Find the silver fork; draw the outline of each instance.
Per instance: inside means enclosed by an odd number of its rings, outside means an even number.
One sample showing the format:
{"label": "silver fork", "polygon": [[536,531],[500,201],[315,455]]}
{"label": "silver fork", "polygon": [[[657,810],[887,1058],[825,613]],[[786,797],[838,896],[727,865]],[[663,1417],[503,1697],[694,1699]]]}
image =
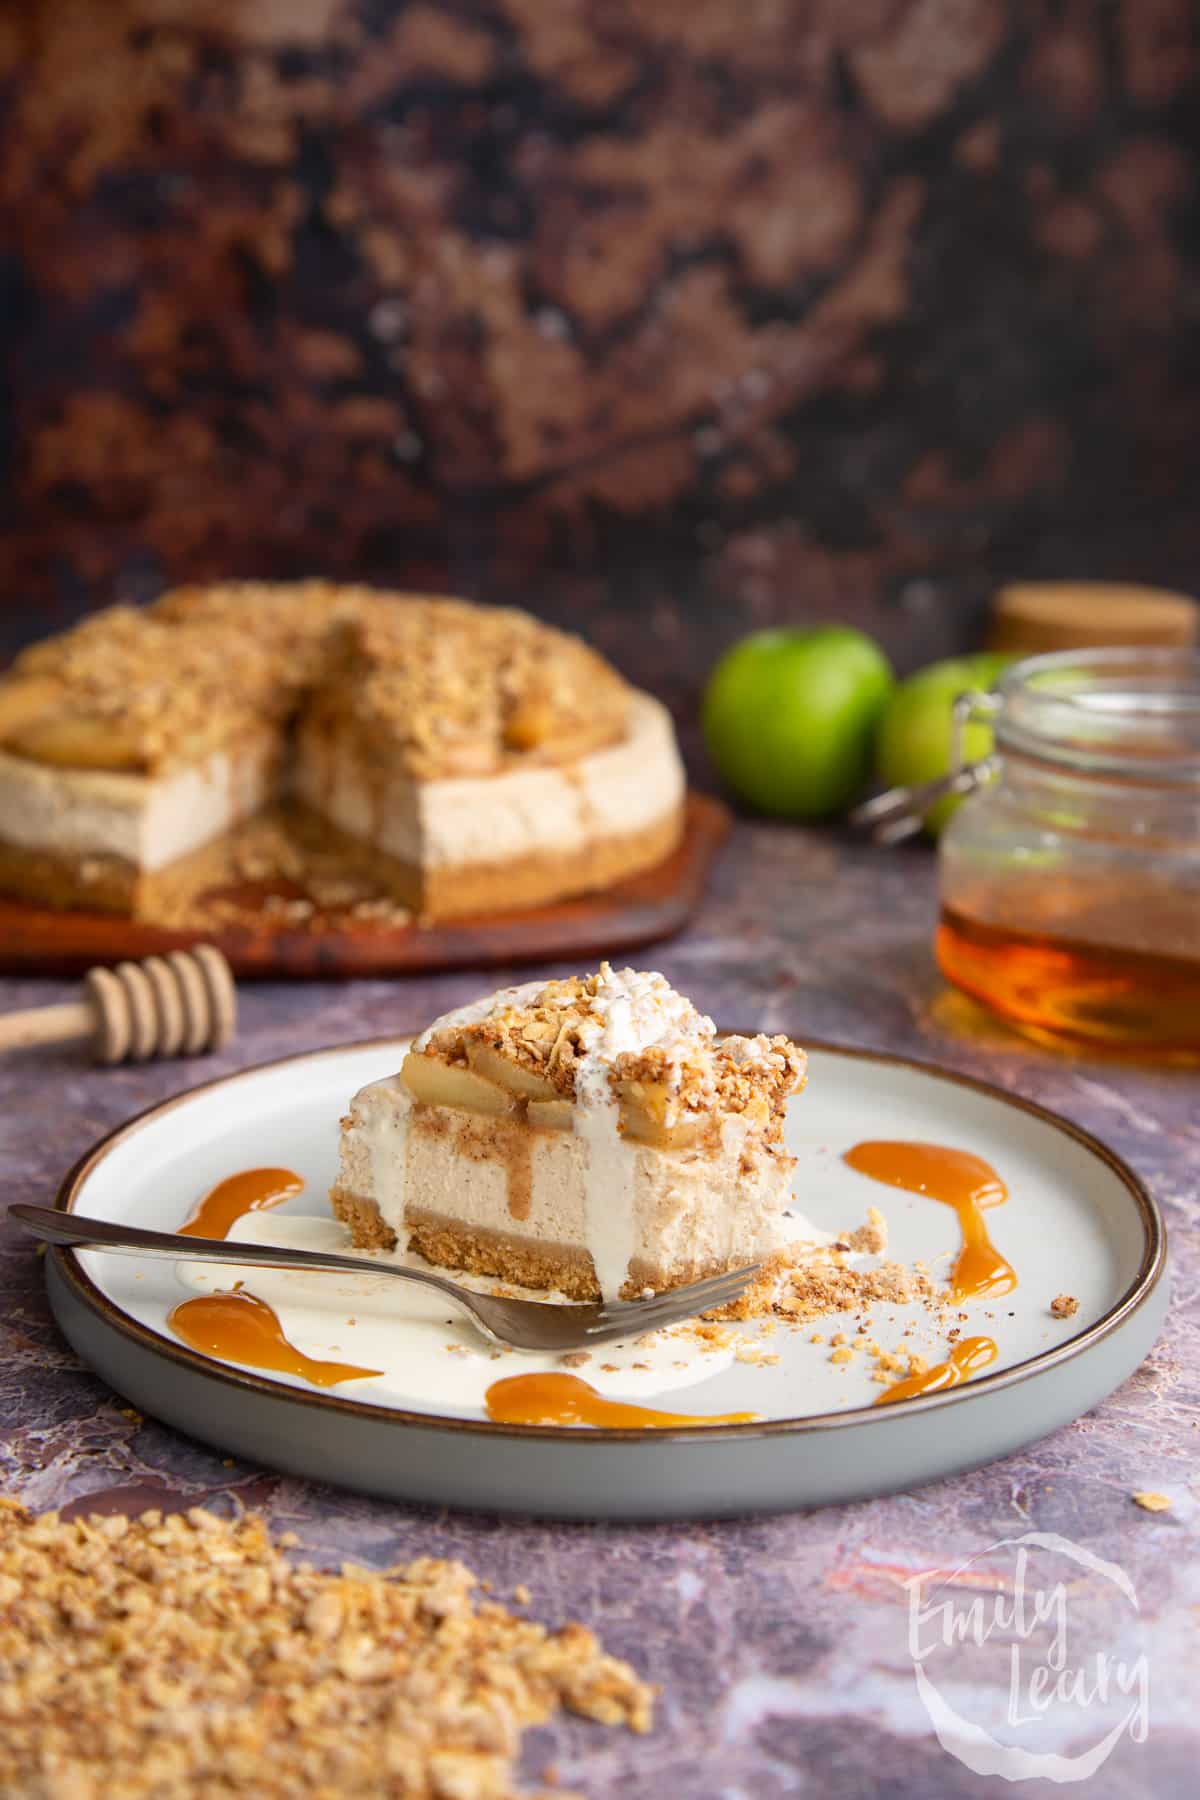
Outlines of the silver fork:
{"label": "silver fork", "polygon": [[434,1272],[357,1256],[207,1239],[133,1227],[33,1205],[17,1204],[8,1208],[8,1217],[34,1236],[56,1245],[269,1268],[384,1275],[438,1289],[466,1312],[485,1336],[500,1344],[530,1351],[565,1352],[664,1327],[737,1300],[762,1267],[759,1263],[632,1302],[550,1304],[477,1294]]}

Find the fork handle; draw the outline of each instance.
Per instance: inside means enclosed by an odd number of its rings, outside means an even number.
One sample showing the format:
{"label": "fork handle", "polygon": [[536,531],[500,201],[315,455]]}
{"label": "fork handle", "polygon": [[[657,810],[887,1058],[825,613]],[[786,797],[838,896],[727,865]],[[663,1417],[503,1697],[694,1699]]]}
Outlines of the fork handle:
{"label": "fork handle", "polygon": [[10,1205],[7,1216],[29,1233],[53,1245],[130,1252],[181,1260],[222,1261],[246,1266],[382,1274],[437,1288],[466,1308],[467,1302],[456,1284],[428,1272],[393,1263],[377,1264],[363,1257],[212,1239],[155,1231],[27,1204]]}

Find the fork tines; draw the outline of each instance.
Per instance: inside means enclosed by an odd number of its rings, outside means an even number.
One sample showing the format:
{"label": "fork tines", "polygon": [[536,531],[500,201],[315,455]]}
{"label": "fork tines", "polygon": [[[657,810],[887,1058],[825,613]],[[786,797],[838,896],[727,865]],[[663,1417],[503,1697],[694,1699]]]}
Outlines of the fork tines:
{"label": "fork tines", "polygon": [[593,1323],[586,1328],[590,1332],[603,1330],[621,1322],[644,1329],[676,1319],[683,1319],[727,1304],[740,1297],[750,1283],[761,1271],[762,1264],[754,1264],[679,1288],[664,1291],[645,1300],[606,1303],[597,1314]]}

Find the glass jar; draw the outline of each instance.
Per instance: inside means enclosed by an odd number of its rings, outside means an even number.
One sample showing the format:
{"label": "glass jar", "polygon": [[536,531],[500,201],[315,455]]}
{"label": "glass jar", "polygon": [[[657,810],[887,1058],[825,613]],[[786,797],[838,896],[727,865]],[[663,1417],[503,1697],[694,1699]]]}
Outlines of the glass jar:
{"label": "glass jar", "polygon": [[1067,652],[1033,658],[1012,666],[994,694],[964,696],[959,719],[990,719],[996,736],[987,778],[955,813],[941,839],[939,965],[949,980],[1012,1020],[1068,1037],[1148,1050],[1200,1052],[1200,653],[1132,649]]}

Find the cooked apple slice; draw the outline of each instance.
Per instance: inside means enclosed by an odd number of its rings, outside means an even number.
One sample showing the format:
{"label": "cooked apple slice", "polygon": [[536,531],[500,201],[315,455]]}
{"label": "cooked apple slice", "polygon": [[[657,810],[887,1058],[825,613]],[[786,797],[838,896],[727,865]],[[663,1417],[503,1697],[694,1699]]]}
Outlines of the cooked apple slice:
{"label": "cooked apple slice", "polygon": [[659,1125],[637,1110],[626,1105],[620,1110],[625,1137],[660,1150],[670,1151],[694,1148],[701,1144],[712,1129],[712,1121],[705,1117],[685,1117],[671,1127]]}
{"label": "cooked apple slice", "polygon": [[512,1094],[468,1068],[416,1052],[409,1052],[402,1066],[401,1077],[408,1089],[419,1102],[435,1106],[495,1115],[511,1111],[514,1103]]}
{"label": "cooked apple slice", "polygon": [[503,739],[506,747],[519,751],[528,751],[542,744],[551,734],[554,728],[555,718],[552,708],[546,701],[532,696],[517,704],[504,722]]}
{"label": "cooked apple slice", "polygon": [[627,1137],[663,1150],[675,1150],[693,1147],[700,1143],[711,1129],[713,1121],[706,1115],[683,1115],[668,1126],[665,1122],[669,1093],[665,1084],[641,1082],[623,1082],[618,1085],[623,1130]]}
{"label": "cooked apple slice", "polygon": [[527,1116],[529,1124],[535,1128],[572,1131],[574,1124],[574,1106],[569,1100],[557,1098],[553,1100],[532,1100],[528,1103]]}
{"label": "cooked apple slice", "polygon": [[490,1047],[470,1041],[467,1046],[467,1056],[472,1069],[486,1080],[507,1089],[511,1094],[535,1100],[552,1100],[558,1097],[557,1091],[549,1081],[509,1060]]}
{"label": "cooked apple slice", "polygon": [[71,714],[61,711],[41,715],[9,734],[9,746],[19,754],[51,766],[118,772],[136,771],[146,767],[145,750],[135,735],[115,720],[89,714]]}
{"label": "cooked apple slice", "polygon": [[62,705],[64,691],[60,683],[45,677],[19,675],[0,683],[0,742],[8,741],[43,715],[53,712]]}
{"label": "cooked apple slice", "polygon": [[652,1134],[656,1129],[664,1126],[673,1097],[672,1090],[664,1083],[637,1080],[617,1082],[616,1090],[623,1107],[632,1116],[636,1116],[646,1121],[647,1131]]}

